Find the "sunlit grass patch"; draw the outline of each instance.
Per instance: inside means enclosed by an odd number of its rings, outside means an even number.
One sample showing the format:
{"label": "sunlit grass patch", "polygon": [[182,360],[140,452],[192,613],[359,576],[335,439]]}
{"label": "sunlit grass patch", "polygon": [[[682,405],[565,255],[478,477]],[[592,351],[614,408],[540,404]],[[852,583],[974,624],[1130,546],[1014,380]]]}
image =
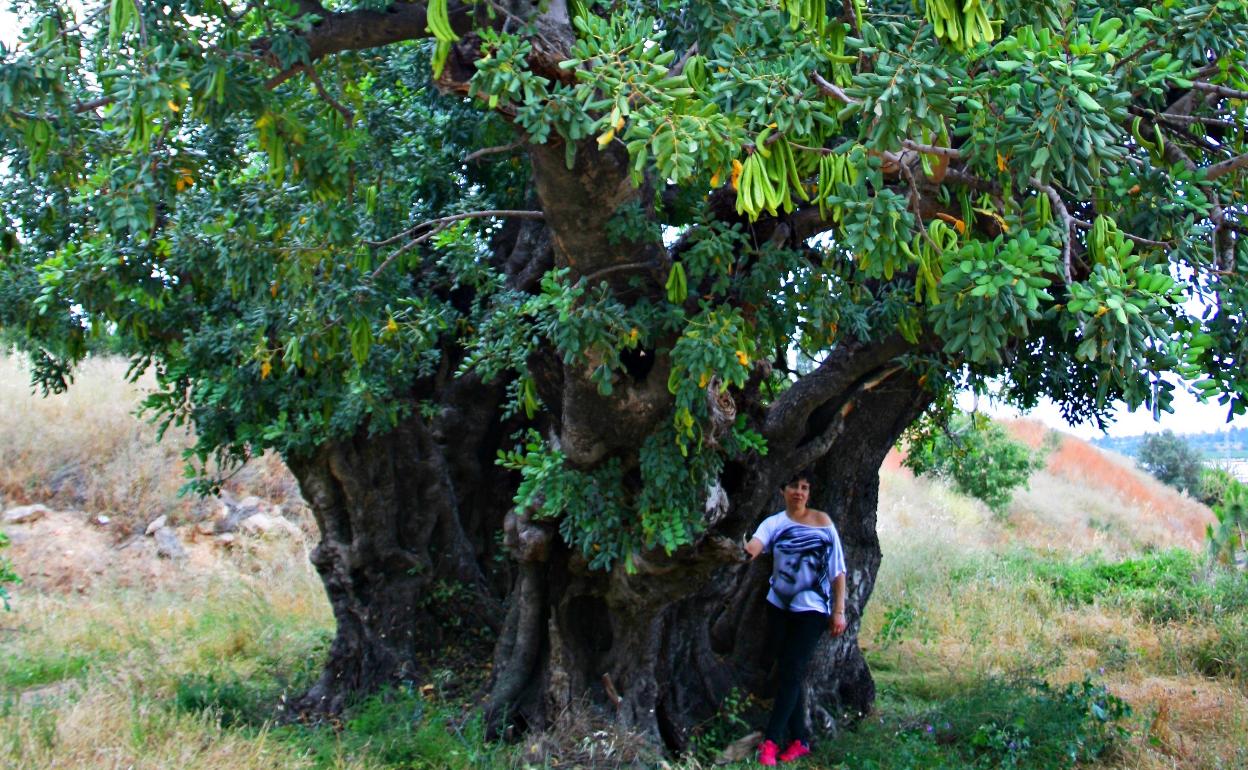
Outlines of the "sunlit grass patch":
{"label": "sunlit grass patch", "polygon": [[93,660],[90,656],[62,649],[40,650],[29,657],[0,652],[0,689],[18,691],[77,677],[86,673]]}

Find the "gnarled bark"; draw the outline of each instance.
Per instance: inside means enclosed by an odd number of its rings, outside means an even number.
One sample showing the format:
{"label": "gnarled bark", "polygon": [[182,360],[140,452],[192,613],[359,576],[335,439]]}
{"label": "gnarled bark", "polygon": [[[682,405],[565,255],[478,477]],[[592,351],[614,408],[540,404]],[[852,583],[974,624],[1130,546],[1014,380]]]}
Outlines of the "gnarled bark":
{"label": "gnarled bark", "polygon": [[494,576],[485,567],[493,561],[494,537],[507,510],[506,500],[491,493],[502,481],[492,462],[503,431],[495,413],[501,389],[464,378],[444,391],[443,411],[430,422],[415,414],[389,433],[369,436],[367,432],[323,446],[312,456],[287,459],[316,518],[322,539],[310,556],[325,585],[338,627],[320,680],[295,705],[300,711],[339,712],[352,694],[365,693],[394,682],[413,679],[431,662],[430,656],[452,641],[487,651],[502,623]]}
{"label": "gnarled bark", "polygon": [[[813,504],[832,514],[844,541],[849,572],[849,631],[839,639],[826,638],[809,682],[816,723],[869,710],[875,687],[856,640],[862,612],[872,590],[881,558],[875,524],[879,465],[902,431],[928,403],[930,396],[878,346],[867,346],[835,365],[846,369],[831,392],[819,395],[823,406],[804,410],[799,429],[773,440],[768,456],[725,468],[720,480],[730,500],[729,510],[696,544],[668,555],[644,553],[633,575],[618,565],[608,574],[588,570],[585,560],[552,537],[538,558],[526,558],[510,598],[511,612],[496,659],[494,686],[487,712],[497,729],[509,720],[523,728],[544,727],[568,708],[590,708],[599,719],[677,751],[684,749],[695,726],[714,713],[732,688],[771,695],[764,615],[769,559],[746,562],[739,542],[762,518],[780,508],[779,488],[795,469],[794,458],[814,460],[815,488]],[[821,442],[818,457],[810,457],[812,442]]]}

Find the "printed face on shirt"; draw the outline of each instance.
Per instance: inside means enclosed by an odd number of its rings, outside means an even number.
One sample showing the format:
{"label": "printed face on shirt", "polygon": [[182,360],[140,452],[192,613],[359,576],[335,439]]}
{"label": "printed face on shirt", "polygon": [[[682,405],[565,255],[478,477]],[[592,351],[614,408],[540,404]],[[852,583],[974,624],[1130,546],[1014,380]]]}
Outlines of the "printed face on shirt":
{"label": "printed face on shirt", "polygon": [[804,479],[798,479],[784,487],[784,497],[787,504],[793,507],[804,507],[809,498],[810,492],[810,483]]}

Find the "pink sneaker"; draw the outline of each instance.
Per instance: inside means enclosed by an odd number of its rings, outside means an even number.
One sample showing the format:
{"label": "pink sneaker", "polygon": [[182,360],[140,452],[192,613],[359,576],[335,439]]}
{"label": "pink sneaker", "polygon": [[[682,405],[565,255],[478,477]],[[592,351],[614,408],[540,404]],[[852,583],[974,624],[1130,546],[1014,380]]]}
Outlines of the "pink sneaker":
{"label": "pink sneaker", "polygon": [[805,742],[798,740],[794,740],[789,745],[779,756],[780,762],[791,762],[796,760],[811,753],[811,750]]}
{"label": "pink sneaker", "polygon": [[760,764],[766,766],[775,766],[777,763],[777,755],[779,748],[776,743],[768,739],[763,741],[759,747],[758,759]]}

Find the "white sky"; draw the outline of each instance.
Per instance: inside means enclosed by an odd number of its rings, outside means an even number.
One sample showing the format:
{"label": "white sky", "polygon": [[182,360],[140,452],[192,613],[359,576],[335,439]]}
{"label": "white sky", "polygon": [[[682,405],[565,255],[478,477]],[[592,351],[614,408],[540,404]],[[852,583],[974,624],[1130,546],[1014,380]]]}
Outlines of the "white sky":
{"label": "white sky", "polygon": [[[1172,405],[1173,413],[1162,413],[1159,421],[1154,421],[1151,413],[1143,408],[1133,413],[1127,411],[1125,405],[1119,402],[1114,414],[1116,419],[1107,431],[1102,432],[1093,425],[1072,426],[1063,419],[1055,403],[1046,399],[1035,409],[1023,416],[1040,421],[1052,428],[1086,439],[1098,438],[1104,436],[1122,437],[1147,433],[1158,433],[1169,428],[1176,433],[1198,433],[1222,431],[1231,427],[1240,428],[1248,427],[1248,416],[1239,416],[1231,423],[1226,423],[1227,407],[1213,403],[1202,404],[1188,392],[1176,388]],[[1021,416],[1018,410],[991,403],[988,399],[980,399],[977,408],[994,416],[1009,417]],[[959,397],[959,407],[968,410],[976,407],[972,395],[964,393]]]}

